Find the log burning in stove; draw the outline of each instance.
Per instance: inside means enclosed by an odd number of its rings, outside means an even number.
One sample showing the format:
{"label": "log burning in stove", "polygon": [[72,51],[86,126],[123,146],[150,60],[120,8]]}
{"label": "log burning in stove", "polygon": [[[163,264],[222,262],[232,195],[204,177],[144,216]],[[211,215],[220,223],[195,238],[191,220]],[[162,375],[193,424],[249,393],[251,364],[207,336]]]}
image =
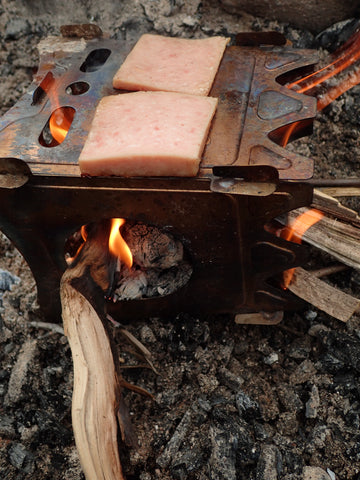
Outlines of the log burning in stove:
{"label": "log burning in stove", "polygon": [[[126,300],[136,300],[168,295],[183,287],[190,279],[192,272],[192,267],[182,243],[169,233],[162,231],[157,227],[139,222],[129,221],[119,218],[111,219],[111,228],[109,238],[109,249],[117,258],[117,262],[112,291],[108,296],[114,302]],[[87,229],[91,227],[83,226],[68,239],[65,246],[65,257],[69,267],[74,261],[86,242],[87,236]]]}

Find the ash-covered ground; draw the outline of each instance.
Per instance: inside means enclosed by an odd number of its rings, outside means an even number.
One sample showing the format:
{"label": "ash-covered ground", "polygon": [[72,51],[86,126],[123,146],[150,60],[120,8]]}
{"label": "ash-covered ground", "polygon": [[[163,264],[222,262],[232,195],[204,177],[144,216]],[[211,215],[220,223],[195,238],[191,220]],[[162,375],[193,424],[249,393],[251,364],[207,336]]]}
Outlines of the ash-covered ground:
{"label": "ash-covered ground", "polygon": [[[161,320],[147,318],[125,326],[152,352],[157,374],[146,368],[124,369],[125,380],[148,389],[155,397],[154,401],[129,392],[125,394],[139,439],[138,451],[123,451],[123,465],[128,479],[253,480],[344,480],[360,480],[360,317],[356,314],[346,325],[309,306],[305,311],[285,314],[284,320],[277,326],[239,326],[229,317],[198,318],[185,315]],[[8,480],[83,479],[74,443],[71,424],[72,367],[71,354],[66,337],[56,329],[49,330],[36,323],[43,320],[36,301],[36,288],[29,269],[19,254],[5,237],[0,238],[0,345],[0,477]],[[321,49],[334,47],[343,29],[339,26],[320,36],[281,24],[247,16],[233,16],[223,11],[216,2],[152,0],[113,2],[109,0],[73,2],[3,0],[0,6],[0,110],[4,114],[27,89],[38,62],[36,47],[40,39],[50,34],[59,34],[60,24],[95,22],[116,39],[132,42],[143,32],[196,37],[219,34],[231,35],[241,31],[277,30],[283,32],[296,47]],[[359,175],[360,88],[356,87],[321,113],[315,122],[313,135],[298,145],[301,152],[315,158],[317,177],[339,177]],[[341,288],[360,297],[360,273],[350,269],[330,279]],[[123,366],[138,363],[130,348],[114,327],[113,335],[121,347]],[[313,262],[320,262],[324,259],[314,251]]]}

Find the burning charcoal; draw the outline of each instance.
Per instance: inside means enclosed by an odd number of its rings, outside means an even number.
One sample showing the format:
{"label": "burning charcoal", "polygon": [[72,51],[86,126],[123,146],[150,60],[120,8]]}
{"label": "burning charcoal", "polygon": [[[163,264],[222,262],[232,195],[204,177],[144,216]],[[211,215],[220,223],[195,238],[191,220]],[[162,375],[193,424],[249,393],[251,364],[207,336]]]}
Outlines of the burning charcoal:
{"label": "burning charcoal", "polygon": [[20,278],[13,274],[7,271],[0,269],[0,290],[3,291],[10,291],[13,285],[16,285],[20,283]]}
{"label": "burning charcoal", "polygon": [[177,290],[186,284],[191,276],[192,270],[190,265],[184,262],[183,262],[177,267],[173,267],[167,270],[151,269],[146,271],[148,286],[146,296],[149,297],[167,295]]}
{"label": "burning charcoal", "polygon": [[138,299],[143,297],[147,289],[147,279],[145,273],[139,270],[133,270],[123,269],[119,287],[116,290],[113,297],[117,300],[121,300]]}
{"label": "burning charcoal", "polygon": [[178,264],[183,258],[183,247],[181,243],[173,238],[170,234],[166,234],[162,232],[156,227],[138,223],[124,229],[123,235],[133,255],[134,262],[141,267],[148,268],[156,267],[163,269],[169,268]]}

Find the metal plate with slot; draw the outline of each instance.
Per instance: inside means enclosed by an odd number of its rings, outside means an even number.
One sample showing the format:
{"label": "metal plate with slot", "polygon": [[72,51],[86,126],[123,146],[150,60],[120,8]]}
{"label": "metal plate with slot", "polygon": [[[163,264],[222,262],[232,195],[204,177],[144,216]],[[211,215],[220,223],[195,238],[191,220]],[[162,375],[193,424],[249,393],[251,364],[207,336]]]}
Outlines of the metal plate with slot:
{"label": "metal plate with slot", "polygon": [[275,192],[279,181],[278,171],[274,167],[263,165],[265,166],[221,166],[213,168],[214,177],[212,178],[210,186],[211,191],[218,193],[222,193],[238,195],[259,196],[268,196]]}

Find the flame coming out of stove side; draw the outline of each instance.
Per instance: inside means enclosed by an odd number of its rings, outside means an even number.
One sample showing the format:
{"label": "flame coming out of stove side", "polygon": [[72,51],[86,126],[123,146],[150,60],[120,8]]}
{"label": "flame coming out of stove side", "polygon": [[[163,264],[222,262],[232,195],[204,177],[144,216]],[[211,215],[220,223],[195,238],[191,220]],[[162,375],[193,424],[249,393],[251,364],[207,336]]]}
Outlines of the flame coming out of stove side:
{"label": "flame coming out of stove side", "polygon": [[[317,86],[322,85],[329,79],[345,70],[356,63],[360,58],[360,29],[349,38],[347,42],[330,56],[326,65],[313,73],[286,85],[288,89],[293,89],[299,93],[314,93]],[[360,83],[360,67],[347,73],[335,86],[327,87],[325,85],[323,92],[317,92],[318,99],[317,104],[318,111],[323,109],[339,96],[352,87]],[[292,226],[286,226],[280,231],[280,236],[286,240],[297,243],[301,243],[302,236],[311,226],[320,221],[324,214],[316,209],[312,209],[298,217]],[[286,129],[281,140],[281,145],[285,148],[299,125],[300,127],[300,122],[295,122]],[[283,272],[282,285],[284,289],[288,288],[294,276],[295,269],[290,269]]]}
{"label": "flame coming out of stove side", "polygon": [[[341,47],[328,57],[326,65],[318,70],[306,76],[286,84],[287,88],[292,89],[299,93],[305,93],[317,96],[317,110],[320,111],[341,95],[354,86],[360,83],[360,67],[350,69],[350,67],[355,65],[360,58],[360,30],[357,30]],[[285,148],[296,129],[300,126],[300,122],[295,122],[287,128],[281,140],[281,145]],[[346,74],[334,85],[326,85],[326,81],[347,70]],[[315,92],[315,88],[321,86],[324,90]]]}
{"label": "flame coming out of stove side", "polygon": [[[296,218],[292,225],[288,225],[283,228],[280,232],[280,237],[285,239],[285,240],[300,244],[302,240],[303,235],[310,227],[318,222],[323,218],[324,214],[320,211],[315,209],[312,209],[302,214]],[[284,289],[287,289],[291,283],[295,272],[295,268],[292,268],[283,272],[282,285]]]}

